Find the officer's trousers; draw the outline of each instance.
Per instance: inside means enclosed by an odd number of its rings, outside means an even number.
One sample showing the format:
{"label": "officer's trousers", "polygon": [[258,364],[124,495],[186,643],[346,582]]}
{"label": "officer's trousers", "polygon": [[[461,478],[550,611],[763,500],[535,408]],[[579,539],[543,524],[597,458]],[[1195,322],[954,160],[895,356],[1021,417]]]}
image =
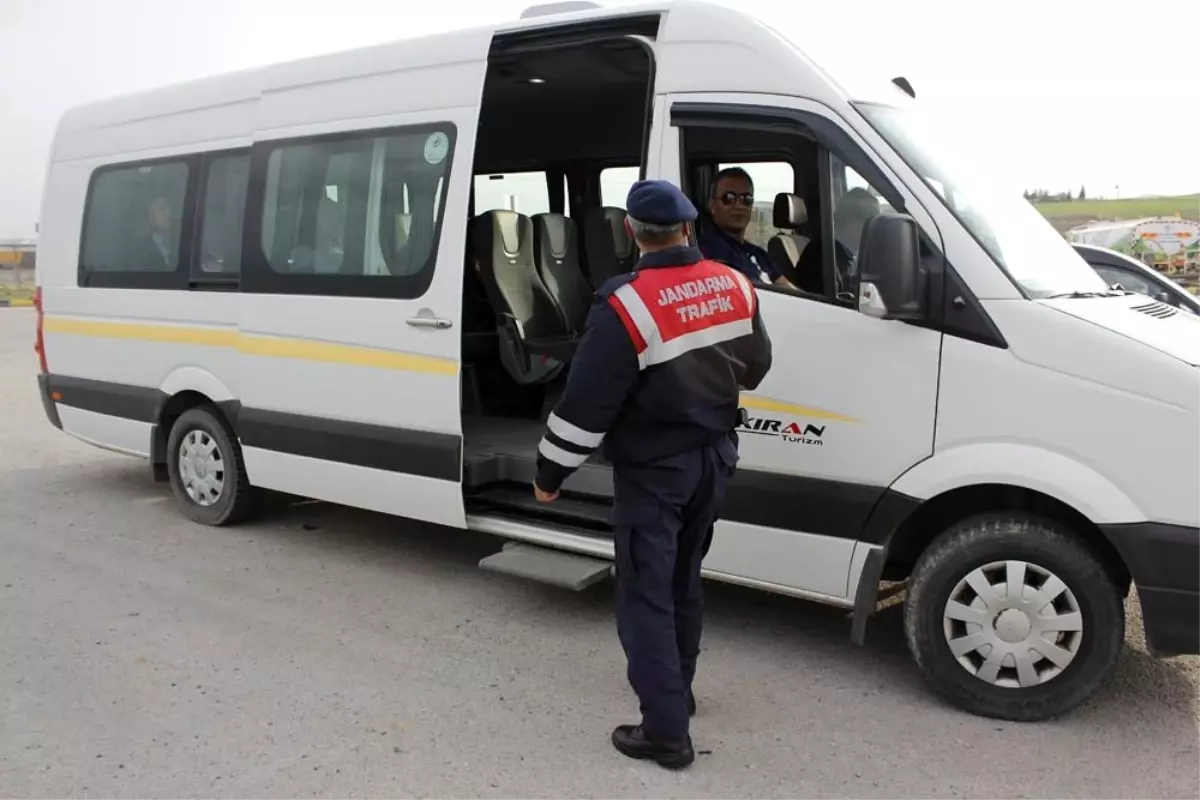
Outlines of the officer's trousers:
{"label": "officer's trousers", "polygon": [[614,466],[614,518],[616,561],[616,616],[619,637],[627,657],[629,682],[640,700],[643,730],[652,738],[677,742],[688,734],[687,696],[691,689],[700,647],[703,610],[701,563],[711,543],[714,522],[737,458],[735,441],[731,438],[651,464]]}

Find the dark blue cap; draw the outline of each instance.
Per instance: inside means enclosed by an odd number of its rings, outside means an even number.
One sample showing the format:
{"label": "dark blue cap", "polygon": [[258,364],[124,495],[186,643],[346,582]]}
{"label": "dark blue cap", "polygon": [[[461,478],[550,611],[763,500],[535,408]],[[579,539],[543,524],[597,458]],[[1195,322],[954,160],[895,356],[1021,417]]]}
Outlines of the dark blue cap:
{"label": "dark blue cap", "polygon": [[662,225],[669,225],[694,221],[698,215],[697,209],[682,191],[670,182],[661,180],[645,180],[635,183],[630,189],[627,197],[626,208],[629,216],[641,222]]}

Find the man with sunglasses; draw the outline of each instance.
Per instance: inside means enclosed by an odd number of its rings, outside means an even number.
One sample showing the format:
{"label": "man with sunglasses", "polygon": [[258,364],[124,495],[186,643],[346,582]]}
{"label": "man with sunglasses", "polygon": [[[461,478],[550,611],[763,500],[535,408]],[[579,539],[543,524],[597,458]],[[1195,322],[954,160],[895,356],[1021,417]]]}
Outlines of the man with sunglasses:
{"label": "man with sunglasses", "polygon": [[706,258],[727,264],[756,282],[767,282],[790,288],[795,288],[771,261],[767,251],[745,239],[745,232],[751,220],[754,203],[753,183],[749,174],[741,167],[729,167],[717,172],[708,204],[708,209],[711,222],[700,236],[698,246]]}

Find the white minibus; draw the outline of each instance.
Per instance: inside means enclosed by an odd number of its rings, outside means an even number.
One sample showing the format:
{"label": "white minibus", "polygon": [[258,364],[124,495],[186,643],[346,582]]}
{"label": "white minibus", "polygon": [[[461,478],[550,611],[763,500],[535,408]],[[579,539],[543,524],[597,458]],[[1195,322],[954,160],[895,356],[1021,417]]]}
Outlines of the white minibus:
{"label": "white minibus", "polygon": [[741,460],[704,566],[707,577],[847,608],[855,643],[890,590],[904,589],[904,629],[916,664],[934,692],[975,715],[1041,720],[1074,708],[1110,677],[1125,640],[1124,600],[1135,585],[1149,646],[1155,654],[1197,653],[1200,634],[1200,321],[1169,306],[1108,286],[1021,196],[996,189],[969,146],[932,123],[906,80],[841,80],[768,26],[726,7],[684,0],[610,10],[587,3],[535,7],[511,22],[276,65],[96,103],[66,112],[55,132],[38,242],[37,345],[42,396],[49,422],[86,442],[146,459],[189,518],[213,526],[245,519],[265,489],[498,536],[497,552],[481,565],[581,589],[611,572],[611,469],[598,457],[570,478],[560,503],[537,505],[530,487],[542,426],[563,384],[594,287],[634,267],[636,254],[623,229],[624,188],[641,176],[673,180],[706,209],[718,170],[741,165],[754,179],[760,221],[754,233],[792,284],[757,287],[775,363],[762,385],[742,397]]}

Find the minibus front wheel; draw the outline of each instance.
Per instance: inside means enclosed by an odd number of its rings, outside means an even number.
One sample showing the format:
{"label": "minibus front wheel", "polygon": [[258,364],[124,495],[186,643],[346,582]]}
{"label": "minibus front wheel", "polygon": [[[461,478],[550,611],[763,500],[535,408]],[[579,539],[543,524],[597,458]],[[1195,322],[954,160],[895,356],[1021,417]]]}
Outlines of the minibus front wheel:
{"label": "minibus front wheel", "polygon": [[184,514],[195,522],[212,526],[233,524],[247,517],[255,505],[255,489],[249,484],[241,450],[227,423],[216,409],[200,406],[188,410],[177,418],[169,434],[166,456],[169,481],[176,500]]}
{"label": "minibus front wheel", "polygon": [[1100,559],[1062,524],[1035,515],[998,512],[978,515],[958,523],[939,536],[919,558],[911,576],[905,608],[905,632],[909,647],[930,689],[960,708],[977,715],[1016,721],[1038,721],[1056,717],[1074,708],[1100,688],[1113,673],[1124,641],[1124,618],[1121,594]]}

